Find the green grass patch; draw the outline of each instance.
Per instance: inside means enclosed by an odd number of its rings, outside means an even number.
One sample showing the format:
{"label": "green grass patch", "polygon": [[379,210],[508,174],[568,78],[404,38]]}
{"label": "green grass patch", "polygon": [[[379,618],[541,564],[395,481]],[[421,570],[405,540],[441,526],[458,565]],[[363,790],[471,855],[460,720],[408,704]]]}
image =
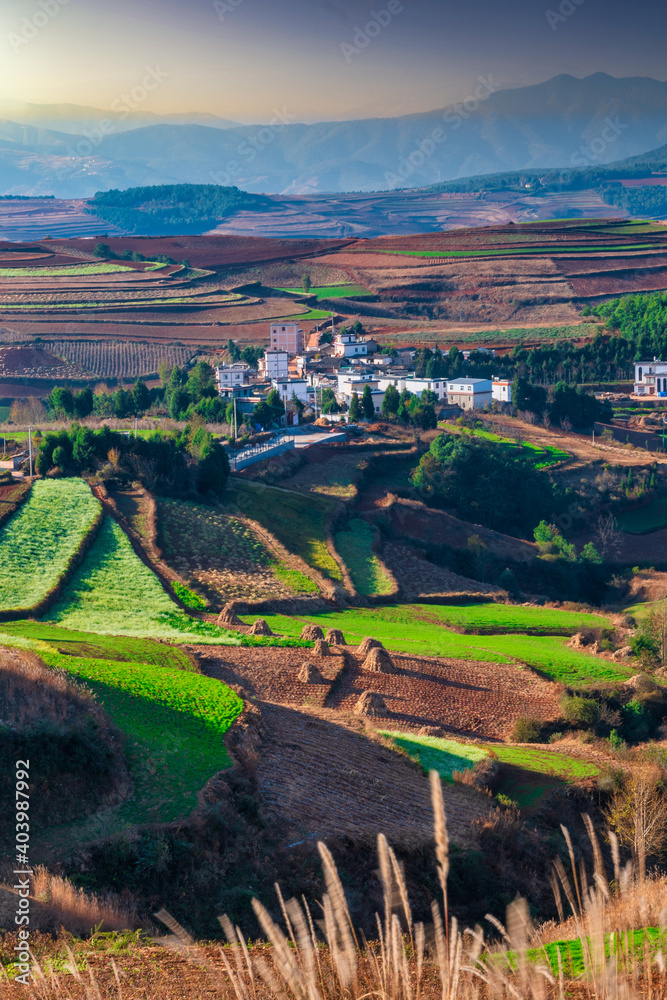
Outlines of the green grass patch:
{"label": "green grass patch", "polygon": [[[567,647],[567,637],[556,635],[499,634],[470,635],[451,631],[445,624],[446,617],[456,618],[459,613],[464,617],[466,613],[455,606],[431,605],[400,605],[394,606],[325,612],[294,618],[282,615],[264,615],[273,631],[294,638],[298,637],[305,623],[319,624],[323,629],[336,628],[342,630],[349,645],[356,645],[366,636],[377,638],[390,650],[417,656],[448,657],[475,661],[507,663],[515,660],[533,667],[552,680],[576,687],[585,687],[607,682],[622,682],[632,674],[631,668]],[[508,626],[521,627],[522,611],[528,611],[524,627],[529,628],[535,624],[534,610],[515,606],[506,612]],[[578,613],[560,612],[571,617],[573,635],[580,628],[582,617]],[[558,626],[542,623],[543,627],[562,627],[558,616]],[[500,622],[497,629],[505,631],[506,626]],[[443,624],[437,621],[438,615],[443,615]],[[513,612],[516,616],[512,622],[509,617]],[[479,611],[481,615],[494,613]],[[496,609],[504,606],[490,606]]]}
{"label": "green grass patch", "polygon": [[284,317],[284,321],[315,321],[327,319],[331,318],[331,311],[318,309],[310,309],[306,311],[289,317]]}
{"label": "green grass patch", "polygon": [[57,654],[41,653],[48,666],[59,668],[84,681],[91,687],[114,722],[126,736],[126,752],[134,785],[133,797],[114,812],[121,823],[171,822],[188,814],[197,805],[197,793],[210,778],[231,764],[222,738],[243,708],[242,700],[222,682],[198,674],[151,665],[73,658]]}
{"label": "green grass patch", "polygon": [[494,257],[533,254],[557,256],[593,253],[605,253],[656,250],[655,244],[616,246],[572,246],[552,244],[548,246],[540,246],[521,247],[493,250],[486,249],[480,250],[426,250],[408,251],[390,250],[356,251],[361,253],[366,252],[380,253],[428,258]]}
{"label": "green grass patch", "polygon": [[109,635],[122,635],[184,642],[239,644],[238,637],[216,626],[193,619],[179,611],[154,574],[136,555],[126,535],[113,519],[106,516],[98,537],[56,604],[43,619],[70,629]]}
{"label": "green grass patch", "polygon": [[425,771],[436,770],[444,780],[452,781],[453,772],[471,769],[477,761],[485,759],[488,755],[487,750],[480,746],[435,737],[421,736],[394,731],[384,731],[380,734],[389,738],[398,746],[419,762]]}
{"label": "green grass patch", "polygon": [[184,670],[193,670],[193,663],[186,652],[181,648],[151,639],[142,639],[120,636],[97,635],[86,632],[67,629],[49,623],[24,620],[24,621],[1,623],[0,629],[3,636],[21,637],[38,642],[47,643],[56,651],[69,656],[118,661],[135,662]]}
{"label": "green grass patch", "polygon": [[95,275],[117,272],[129,272],[136,269],[121,264],[107,263],[92,263],[69,266],[10,268],[0,268],[0,278],[23,277],[61,277]]}
{"label": "green grass patch", "polygon": [[571,454],[554,446],[543,447],[531,442],[522,442],[520,446],[517,441],[500,435],[482,428],[468,428],[462,429],[458,425],[442,422],[437,426],[451,434],[468,434],[474,437],[499,444],[506,450],[530,459],[538,469],[546,468],[571,458]]}
{"label": "green grass patch", "polygon": [[627,533],[636,534],[648,533],[667,527],[667,497],[658,497],[643,506],[622,512],[616,516],[616,522],[619,529]]}
{"label": "green grass patch", "polygon": [[186,607],[193,610],[197,610],[201,611],[206,610],[207,606],[206,602],[201,597],[188,587],[177,581],[172,581],[172,587],[176,595]]}
{"label": "green grass patch", "polygon": [[281,564],[278,564],[273,567],[273,572],[277,579],[285,586],[296,594],[315,594],[319,593],[319,589],[315,583],[308,577],[300,571],[289,569]]}
{"label": "green grass patch", "polygon": [[332,579],[342,581],[342,569],[329,552],[326,543],[327,522],[332,518],[336,508],[335,503],[327,498],[319,495],[304,495],[296,492],[250,483],[236,476],[230,486],[235,495],[234,502],[246,517],[256,521],[279,540],[287,549],[303,558],[306,563]]}
{"label": "green grass patch", "polygon": [[277,290],[291,294],[312,295],[316,295],[318,300],[325,299],[350,297],[355,298],[373,297],[373,293],[367,288],[361,285],[352,283],[347,285],[341,285],[313,287],[306,293],[303,289],[293,288],[285,288]]}
{"label": "green grass patch", "polygon": [[348,568],[355,587],[358,593],[366,596],[391,594],[395,588],[394,582],[373,549],[377,531],[364,520],[357,518],[349,521],[344,529],[335,535],[336,549]]}
{"label": "green grass patch", "polygon": [[418,605],[424,616],[433,616],[444,624],[472,630],[478,629],[494,633],[539,633],[547,635],[563,634],[571,636],[584,627],[599,628],[613,628],[613,622],[607,616],[536,606],[520,606],[508,604],[472,602],[468,604],[456,605]]}
{"label": "green grass patch", "polygon": [[100,505],[85,482],[80,479],[41,480],[34,483],[30,496],[17,512],[0,530],[0,609],[10,611],[32,608],[55,587],[99,515]]}

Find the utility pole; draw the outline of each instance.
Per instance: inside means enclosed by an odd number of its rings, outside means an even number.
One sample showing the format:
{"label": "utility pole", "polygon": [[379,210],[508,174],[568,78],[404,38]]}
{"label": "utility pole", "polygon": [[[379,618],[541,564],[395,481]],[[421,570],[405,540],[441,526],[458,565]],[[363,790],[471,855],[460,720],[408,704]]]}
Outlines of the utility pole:
{"label": "utility pole", "polygon": [[236,443],[237,435],[237,398],[234,393],[234,437]]}
{"label": "utility pole", "polygon": [[28,428],[29,438],[29,452],[30,474],[31,479],[33,475],[33,463],[32,442],[31,433],[32,427],[30,424]]}
{"label": "utility pole", "polygon": [[135,416],[135,440],[137,439],[138,433],[138,418],[139,417]]}

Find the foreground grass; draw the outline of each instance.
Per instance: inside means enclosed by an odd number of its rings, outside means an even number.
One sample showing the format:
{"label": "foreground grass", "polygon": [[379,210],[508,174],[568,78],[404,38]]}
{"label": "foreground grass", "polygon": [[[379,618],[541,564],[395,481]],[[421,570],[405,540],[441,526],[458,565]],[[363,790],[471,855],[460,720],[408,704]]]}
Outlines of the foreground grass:
{"label": "foreground grass", "polygon": [[95,543],[65,589],[60,600],[43,619],[67,629],[105,635],[130,636],[144,638],[164,639],[179,643],[191,642],[204,643],[239,644],[239,638],[224,630],[192,618],[180,611],[163,588],[154,573],[137,557],[126,535],[113,519],[106,517]]}
{"label": "foreground grass", "polygon": [[536,606],[521,606],[505,604],[472,602],[468,604],[449,606],[418,605],[424,616],[432,615],[446,625],[451,625],[473,630],[481,629],[493,632],[527,632],[553,635],[560,634],[571,636],[584,627],[599,628],[612,628],[613,624],[609,618],[602,615]]}
{"label": "foreground grass", "polygon": [[87,484],[80,479],[39,480],[33,484],[31,495],[18,511],[0,530],[0,610],[27,610],[33,607],[57,585],[98,516],[101,508],[98,500],[94,498]]}

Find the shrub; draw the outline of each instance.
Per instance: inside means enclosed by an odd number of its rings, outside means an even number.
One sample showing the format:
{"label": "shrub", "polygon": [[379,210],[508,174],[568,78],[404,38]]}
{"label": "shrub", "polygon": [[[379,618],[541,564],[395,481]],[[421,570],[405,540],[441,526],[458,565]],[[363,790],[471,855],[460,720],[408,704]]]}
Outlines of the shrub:
{"label": "shrub", "polygon": [[599,719],[599,707],[596,701],[590,698],[576,696],[562,698],[561,705],[564,717],[569,724],[578,727],[588,729],[593,728],[597,723]]}
{"label": "shrub", "polygon": [[512,732],[512,741],[518,743],[536,743],[541,741],[542,729],[542,724],[539,720],[529,717],[519,717],[514,724]]}

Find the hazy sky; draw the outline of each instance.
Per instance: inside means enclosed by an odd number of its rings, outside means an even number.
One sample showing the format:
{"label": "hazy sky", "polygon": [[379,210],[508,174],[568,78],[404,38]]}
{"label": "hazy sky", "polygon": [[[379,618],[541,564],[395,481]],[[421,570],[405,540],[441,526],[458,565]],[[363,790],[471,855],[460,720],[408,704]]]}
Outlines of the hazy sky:
{"label": "hazy sky", "polygon": [[441,107],[470,93],[480,77],[490,75],[504,86],[523,86],[564,72],[581,77],[600,70],[616,76],[639,75],[667,79],[665,44],[667,9],[663,0],[507,0],[186,0],[0,0],[0,98],[43,103],[69,102],[109,108],[127,92],[141,94],[142,82],[150,69],[158,79],[137,108],[146,112],[207,111],[240,121],[267,120],[276,107],[303,121],[402,114]]}

